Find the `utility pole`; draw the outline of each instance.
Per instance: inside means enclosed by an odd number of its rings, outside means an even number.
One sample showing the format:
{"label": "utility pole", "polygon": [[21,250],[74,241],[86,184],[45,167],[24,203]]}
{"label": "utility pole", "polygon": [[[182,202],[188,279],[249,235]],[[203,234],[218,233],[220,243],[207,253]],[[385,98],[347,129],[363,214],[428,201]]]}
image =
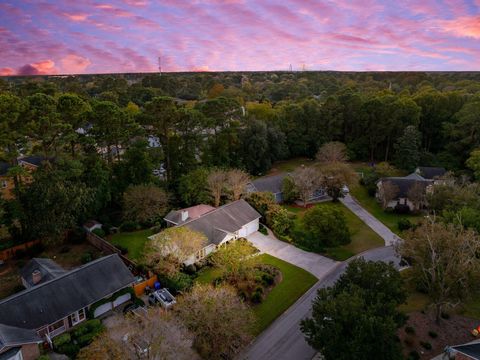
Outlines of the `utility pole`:
{"label": "utility pole", "polygon": [[161,56],[159,56],[158,59],[158,67],[160,75],[162,74],[161,61]]}

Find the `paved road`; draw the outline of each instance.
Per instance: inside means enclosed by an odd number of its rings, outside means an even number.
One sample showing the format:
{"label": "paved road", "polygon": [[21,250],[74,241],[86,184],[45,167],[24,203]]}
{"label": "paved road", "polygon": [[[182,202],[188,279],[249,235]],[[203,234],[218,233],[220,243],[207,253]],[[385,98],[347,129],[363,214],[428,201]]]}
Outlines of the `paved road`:
{"label": "paved road", "polygon": [[[338,278],[346,268],[348,262],[338,263],[322,277],[319,281],[255,340],[239,358],[253,360],[311,360],[315,354],[315,350],[310,347],[305,341],[299,327],[300,321],[311,315],[311,305],[318,289],[324,287],[332,285]],[[398,266],[398,260],[392,247],[384,247],[371,250],[358,255],[357,257],[363,257],[367,260],[393,262]]]}
{"label": "paved road", "polygon": [[386,247],[392,245],[398,240],[398,236],[361,206],[352,196],[348,194],[344,198],[340,198],[340,201],[353,212],[374,231],[384,239]]}
{"label": "paved road", "polygon": [[305,251],[283,241],[278,240],[270,231],[268,237],[259,232],[255,232],[247,237],[250,242],[262,252],[269,254],[299,267],[308,271],[320,279],[338,264],[336,261],[312,252]]}

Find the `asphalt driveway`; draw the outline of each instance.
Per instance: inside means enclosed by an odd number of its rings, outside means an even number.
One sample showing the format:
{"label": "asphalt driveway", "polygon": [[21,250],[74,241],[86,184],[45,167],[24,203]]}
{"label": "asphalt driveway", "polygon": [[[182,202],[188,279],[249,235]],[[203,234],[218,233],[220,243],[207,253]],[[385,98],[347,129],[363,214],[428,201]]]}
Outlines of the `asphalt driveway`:
{"label": "asphalt driveway", "polygon": [[320,279],[324,276],[338,264],[337,262],[333,260],[315,253],[305,251],[285,242],[278,240],[270,231],[268,237],[259,232],[255,232],[247,237],[250,242],[262,252],[273,256],[297,266],[311,273],[319,279]]}

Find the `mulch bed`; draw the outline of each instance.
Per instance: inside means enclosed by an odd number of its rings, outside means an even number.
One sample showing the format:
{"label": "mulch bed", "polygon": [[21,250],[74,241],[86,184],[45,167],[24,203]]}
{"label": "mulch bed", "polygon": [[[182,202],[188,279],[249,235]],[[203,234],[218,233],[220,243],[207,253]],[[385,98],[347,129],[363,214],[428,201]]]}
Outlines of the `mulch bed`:
{"label": "mulch bed", "polygon": [[[449,319],[441,319],[440,324],[436,323],[433,311],[429,311],[425,313],[419,312],[413,312],[408,314],[409,318],[405,327],[401,328],[398,333],[401,340],[405,356],[407,356],[411,351],[416,350],[420,355],[420,359],[429,359],[442,353],[447,345],[455,345],[465,343],[473,340],[476,338],[469,332],[480,325],[480,321],[458,315],[450,315]],[[432,346],[432,350],[426,350],[419,342],[429,342]],[[409,326],[414,327],[415,334],[408,334],[404,329]],[[433,339],[428,333],[432,331],[439,335]]]}

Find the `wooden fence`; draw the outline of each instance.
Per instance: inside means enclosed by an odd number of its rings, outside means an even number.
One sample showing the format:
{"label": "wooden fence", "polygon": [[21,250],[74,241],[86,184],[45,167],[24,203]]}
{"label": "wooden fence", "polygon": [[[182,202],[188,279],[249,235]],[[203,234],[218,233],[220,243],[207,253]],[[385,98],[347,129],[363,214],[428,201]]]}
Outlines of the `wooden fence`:
{"label": "wooden fence", "polygon": [[129,259],[122,254],[120,249],[117,248],[112,244],[101,237],[91,232],[87,231],[87,241],[95,247],[101,251],[106,254],[118,254],[119,256],[131,271],[135,273],[138,272],[137,268],[137,264],[133,261]]}
{"label": "wooden fence", "polygon": [[14,246],[0,251],[0,260],[6,261],[14,257],[19,250],[24,251],[28,250],[31,247],[41,242],[39,241],[41,240],[34,240],[32,241]]}

